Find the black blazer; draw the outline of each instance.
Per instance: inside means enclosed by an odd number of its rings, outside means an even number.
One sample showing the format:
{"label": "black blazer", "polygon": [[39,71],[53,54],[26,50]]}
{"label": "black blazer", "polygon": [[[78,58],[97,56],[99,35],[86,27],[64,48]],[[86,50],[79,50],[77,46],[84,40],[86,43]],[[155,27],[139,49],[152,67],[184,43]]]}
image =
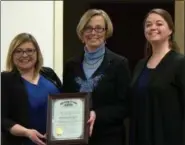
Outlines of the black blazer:
{"label": "black blazer", "polygon": [[[104,59],[100,66],[95,72],[92,77],[94,77],[100,74],[104,75],[98,83],[97,87],[95,87],[92,93],[92,101],[93,106],[92,106],[96,113],[96,119],[93,133],[92,137],[103,140],[107,140],[115,137],[115,136],[119,137],[123,134],[122,129],[123,131],[123,121],[126,116],[128,112],[127,105],[127,97],[126,93],[129,85],[130,79],[130,73],[128,65],[127,59],[116,54],[107,49],[106,48]],[[75,77],[80,77],[84,80],[86,80],[82,65],[83,58],[83,54],[82,56],[76,57],[69,60],[66,64],[64,70],[63,83],[65,92],[79,92],[80,87],[75,81]]]}
{"label": "black blazer", "polygon": [[[27,128],[29,119],[27,105],[28,107],[28,96],[22,80],[20,74],[16,69],[15,71],[9,72],[2,72],[1,75],[1,100],[2,98],[1,107],[2,112],[1,116],[2,120],[1,121],[1,127],[2,145],[21,145],[25,138],[23,137],[18,137],[11,135],[9,131],[11,127],[15,125],[15,124],[19,124]],[[43,67],[40,72],[45,78],[49,80],[53,83],[61,90],[62,86],[61,82],[53,70],[50,68]]]}
{"label": "black blazer", "polygon": [[[147,108],[148,115],[145,116],[147,124],[150,124],[147,133],[145,137],[148,136],[148,142],[143,143],[142,145],[185,145],[185,85],[185,59],[184,55],[182,55],[172,50],[171,49],[164,57],[155,69],[151,73],[148,84],[147,91],[148,95],[145,100],[148,107]],[[134,95],[134,92],[137,87],[138,79],[143,70],[146,66],[147,62],[149,58],[140,61],[137,65],[134,72],[131,87],[132,98],[131,99],[132,104],[131,111],[131,140],[130,145],[140,145],[136,139],[138,134],[144,134],[141,132],[137,132],[137,128],[136,121],[138,119],[136,114],[137,110],[137,98],[143,96]]]}

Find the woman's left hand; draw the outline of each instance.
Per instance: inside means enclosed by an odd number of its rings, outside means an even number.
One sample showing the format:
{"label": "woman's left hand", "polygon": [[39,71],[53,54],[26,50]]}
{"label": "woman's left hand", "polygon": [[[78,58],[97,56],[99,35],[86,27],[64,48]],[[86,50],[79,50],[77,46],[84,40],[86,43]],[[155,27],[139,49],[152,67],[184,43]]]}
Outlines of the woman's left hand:
{"label": "woman's left hand", "polygon": [[90,125],[89,134],[91,137],[93,130],[93,128],[96,117],[96,113],[94,111],[90,111],[90,117],[87,123]]}

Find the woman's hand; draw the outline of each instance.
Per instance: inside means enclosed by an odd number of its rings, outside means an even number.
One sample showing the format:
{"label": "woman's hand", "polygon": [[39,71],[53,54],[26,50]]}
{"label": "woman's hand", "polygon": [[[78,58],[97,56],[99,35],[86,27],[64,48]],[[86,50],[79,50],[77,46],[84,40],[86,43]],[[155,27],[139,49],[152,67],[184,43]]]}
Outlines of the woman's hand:
{"label": "woman's hand", "polygon": [[46,145],[46,143],[44,143],[42,139],[43,139],[47,138],[36,130],[34,129],[27,129],[26,134],[27,137],[31,140],[33,140],[31,141],[38,145]]}
{"label": "woman's hand", "polygon": [[96,118],[96,115],[94,111],[90,111],[90,117],[87,123],[90,125],[89,133],[90,137],[92,135],[94,123]]}

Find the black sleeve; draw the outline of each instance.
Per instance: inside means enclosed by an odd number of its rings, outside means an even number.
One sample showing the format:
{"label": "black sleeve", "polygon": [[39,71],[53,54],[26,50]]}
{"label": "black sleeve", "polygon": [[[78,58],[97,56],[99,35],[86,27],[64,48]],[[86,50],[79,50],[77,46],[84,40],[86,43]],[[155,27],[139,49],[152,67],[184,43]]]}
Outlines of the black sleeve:
{"label": "black sleeve", "polygon": [[70,70],[70,63],[66,62],[68,63],[65,63],[63,71],[63,91],[66,93],[71,93],[76,91],[72,89],[72,82],[73,82],[71,77],[72,77],[70,73],[72,73],[72,70]]}
{"label": "black sleeve", "polygon": [[[69,61],[64,65],[63,76],[63,89],[64,93],[74,93],[79,92],[77,86],[75,82],[74,77],[75,74],[72,73],[74,73],[72,65],[70,61]],[[92,95],[90,92],[89,98],[90,96],[89,100],[89,104],[90,110],[93,110],[92,99]]]}
{"label": "black sleeve", "polygon": [[56,82],[56,84],[60,91],[63,92],[63,87],[62,83],[60,79],[55,72],[54,70],[53,72],[53,80],[57,81]]}
{"label": "black sleeve", "polygon": [[[116,71],[116,93],[117,97],[116,97],[118,100],[116,106],[114,103],[112,106],[110,105],[106,107],[100,108],[97,110],[95,110],[97,117],[97,122],[105,123],[109,124],[113,122],[116,122],[117,120],[121,121],[122,119],[122,122],[124,118],[128,116],[128,92],[129,84],[131,79],[130,72],[127,59],[123,59],[118,66],[117,70]],[[107,112],[109,113],[104,113]]]}
{"label": "black sleeve", "polygon": [[8,76],[7,74],[3,72],[2,74],[1,72],[1,120],[2,118],[1,123],[2,132],[9,132],[10,129],[16,124],[17,124],[17,123],[9,118],[9,110],[10,104],[9,104],[11,97],[10,99],[9,92],[10,90],[8,86],[10,85],[8,81]]}
{"label": "black sleeve", "polygon": [[177,84],[180,91],[181,97],[180,95],[182,109],[183,117],[183,145],[185,145],[185,58],[184,56],[181,60],[179,70],[178,68],[177,80]]}
{"label": "black sleeve", "polygon": [[54,70],[48,67],[43,67],[41,71],[41,74],[49,80],[56,85],[56,87],[61,91],[59,92],[63,92],[63,86],[61,81],[57,75]]}

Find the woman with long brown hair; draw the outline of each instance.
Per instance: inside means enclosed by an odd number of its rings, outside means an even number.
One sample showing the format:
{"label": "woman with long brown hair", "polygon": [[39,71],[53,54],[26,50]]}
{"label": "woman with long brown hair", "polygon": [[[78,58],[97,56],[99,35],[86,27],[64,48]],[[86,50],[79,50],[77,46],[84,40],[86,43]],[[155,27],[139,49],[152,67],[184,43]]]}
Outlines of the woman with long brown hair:
{"label": "woman with long brown hair", "polygon": [[144,33],[148,43],[147,48],[147,53],[146,58],[142,59],[137,65],[134,71],[133,77],[131,85],[131,119],[130,124],[131,128],[130,141],[130,145],[185,145],[185,77],[185,58],[183,54],[178,53],[178,48],[175,42],[173,41],[174,27],[172,19],[170,15],[166,10],[160,9],[153,9],[148,13],[144,22]]}

